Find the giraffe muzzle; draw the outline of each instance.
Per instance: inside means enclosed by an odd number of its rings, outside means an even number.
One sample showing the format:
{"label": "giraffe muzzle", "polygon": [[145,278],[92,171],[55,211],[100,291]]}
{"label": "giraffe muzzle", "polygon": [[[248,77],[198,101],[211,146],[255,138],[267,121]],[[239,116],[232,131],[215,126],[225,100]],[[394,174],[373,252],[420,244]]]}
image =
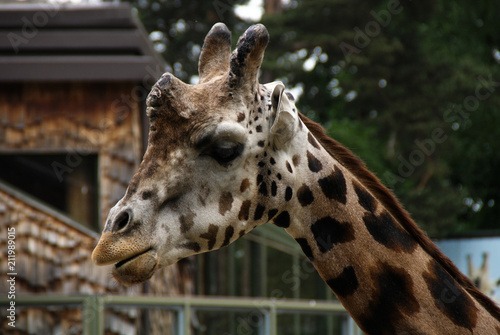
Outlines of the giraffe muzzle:
{"label": "giraffe muzzle", "polygon": [[116,263],[112,271],[112,275],[115,280],[124,286],[128,286],[141,283],[151,278],[151,277],[158,268],[158,257],[156,251],[151,248],[140,253]]}
{"label": "giraffe muzzle", "polygon": [[116,281],[125,286],[128,286],[146,281],[151,277],[158,267],[159,261],[157,251],[151,246],[143,243],[139,240],[130,238],[125,238],[119,234],[111,232],[104,232],[92,254],[92,260],[97,265],[110,265],[114,264],[112,275]]}

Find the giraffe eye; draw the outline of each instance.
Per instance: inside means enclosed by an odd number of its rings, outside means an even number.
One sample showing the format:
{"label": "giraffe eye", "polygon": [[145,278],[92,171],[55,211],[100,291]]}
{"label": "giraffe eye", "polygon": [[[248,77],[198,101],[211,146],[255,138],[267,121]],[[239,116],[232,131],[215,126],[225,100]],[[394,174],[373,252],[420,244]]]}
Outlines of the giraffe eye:
{"label": "giraffe eye", "polygon": [[226,165],[235,159],[240,155],[243,150],[243,144],[235,142],[224,141],[224,142],[215,143],[208,154],[215,159],[218,163],[222,165]]}

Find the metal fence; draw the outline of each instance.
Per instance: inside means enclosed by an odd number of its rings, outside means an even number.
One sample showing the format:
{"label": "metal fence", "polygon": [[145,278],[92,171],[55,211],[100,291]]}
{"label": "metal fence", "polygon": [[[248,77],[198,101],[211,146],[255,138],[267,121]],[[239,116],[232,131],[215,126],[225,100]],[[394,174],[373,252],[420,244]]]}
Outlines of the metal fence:
{"label": "metal fence", "polygon": [[[172,311],[175,316],[175,335],[193,335],[192,322],[194,314],[202,310],[226,314],[231,313],[245,313],[258,319],[258,328],[256,334],[263,335],[274,335],[284,333],[279,329],[278,317],[285,314],[306,315],[323,315],[340,317],[341,321],[340,331],[331,334],[352,335],[358,335],[363,334],[349,316],[341,304],[337,302],[333,302],[280,299],[279,300],[263,298],[259,299],[218,297],[161,297],[139,296],[78,295],[70,296],[46,296],[35,295],[31,296],[17,296],[15,300],[16,307],[21,308],[36,307],[51,308],[63,306],[72,306],[76,308],[82,308],[83,322],[82,328],[84,335],[103,335],[105,331],[105,316],[107,308],[141,308],[145,309],[158,308]],[[0,298],[0,304],[3,310],[10,302],[4,298]]]}

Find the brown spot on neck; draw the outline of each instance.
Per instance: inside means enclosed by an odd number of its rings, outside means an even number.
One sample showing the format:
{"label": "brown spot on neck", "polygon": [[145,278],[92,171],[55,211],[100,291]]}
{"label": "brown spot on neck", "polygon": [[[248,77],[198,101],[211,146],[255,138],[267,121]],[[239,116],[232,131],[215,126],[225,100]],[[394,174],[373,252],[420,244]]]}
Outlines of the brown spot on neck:
{"label": "brown spot on neck", "polygon": [[277,226],[283,228],[288,228],[290,225],[290,216],[288,212],[286,211],[284,211],[280,213],[280,214],[273,218],[273,223]]}
{"label": "brown spot on neck", "polygon": [[472,331],[477,323],[477,309],[468,294],[458,284],[436,261],[433,260],[428,263],[427,270],[424,274],[424,278],[430,291],[434,298],[434,303],[439,310],[456,325],[468,329]]}
{"label": "brown spot on neck", "polygon": [[370,193],[358,183],[354,181],[353,184],[354,189],[356,194],[358,198],[358,202],[363,208],[372,213],[375,213],[376,209],[376,201]]}
{"label": "brown spot on neck", "polygon": [[263,216],[266,208],[260,204],[257,204],[256,209],[255,207],[254,217],[254,221],[256,221],[260,220]]}
{"label": "brown spot on neck", "polygon": [[309,131],[308,136],[308,141],[311,145],[317,149],[320,149],[320,146],[312,134]]}
{"label": "brown spot on neck", "polygon": [[346,222],[340,222],[333,218],[329,216],[320,219],[311,225],[311,230],[316,241],[319,250],[324,253],[330,251],[335,245],[352,241],[355,237],[355,233],[353,228],[351,224]]}
{"label": "brown spot on neck", "polygon": [[331,174],[324,178],[317,180],[324,194],[327,198],[335,200],[345,205],[347,201],[347,187],[345,178],[340,168],[335,167]]}
{"label": "brown spot on neck", "polygon": [[307,154],[308,166],[310,170],[311,171],[315,173],[321,171],[323,167],[321,161],[314,156],[311,152],[307,151]]}
{"label": "brown spot on neck", "polygon": [[304,184],[298,189],[297,194],[297,200],[298,198],[300,204],[304,207],[310,205],[314,200],[314,196],[312,192],[309,187],[305,184]]}
{"label": "brown spot on neck", "polygon": [[251,200],[247,200],[242,203],[238,216],[238,219],[242,221],[248,221],[249,217],[249,212],[251,204]]}
{"label": "brown spot on neck", "polygon": [[378,215],[366,212],[363,218],[363,220],[367,229],[371,235],[377,242],[394,251],[412,253],[416,248],[417,244],[413,237],[404,230],[392,217],[387,211],[384,211]]}
{"label": "brown spot on neck", "polygon": [[344,298],[353,294],[357,290],[359,285],[357,277],[354,268],[351,266],[347,266],[349,267],[344,268],[341,274],[334,278],[326,281],[328,285],[333,291],[338,296]]}
{"label": "brown spot on neck", "polygon": [[229,245],[230,241],[231,243],[231,238],[233,237],[234,233],[234,229],[232,226],[228,226],[225,231],[225,238],[222,245],[221,244],[221,248],[225,246]]}
{"label": "brown spot on neck", "polygon": [[416,313],[420,310],[420,306],[415,296],[413,280],[410,275],[405,269],[392,266],[386,263],[380,262],[373,268],[371,276],[375,286],[374,294],[371,298],[364,314],[358,317],[358,323],[364,332],[371,334],[396,334],[396,325],[405,322],[406,319]]}

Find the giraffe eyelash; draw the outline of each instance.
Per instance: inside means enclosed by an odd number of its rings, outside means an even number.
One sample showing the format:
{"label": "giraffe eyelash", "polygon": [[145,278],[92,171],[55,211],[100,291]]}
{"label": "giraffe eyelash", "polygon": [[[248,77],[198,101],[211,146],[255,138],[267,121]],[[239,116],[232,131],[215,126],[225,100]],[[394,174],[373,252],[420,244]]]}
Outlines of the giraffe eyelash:
{"label": "giraffe eyelash", "polygon": [[244,144],[237,142],[229,141],[225,140],[227,141],[214,142],[205,150],[204,150],[203,154],[211,157],[217,161],[222,166],[226,167],[233,161],[240,156],[244,148]]}

